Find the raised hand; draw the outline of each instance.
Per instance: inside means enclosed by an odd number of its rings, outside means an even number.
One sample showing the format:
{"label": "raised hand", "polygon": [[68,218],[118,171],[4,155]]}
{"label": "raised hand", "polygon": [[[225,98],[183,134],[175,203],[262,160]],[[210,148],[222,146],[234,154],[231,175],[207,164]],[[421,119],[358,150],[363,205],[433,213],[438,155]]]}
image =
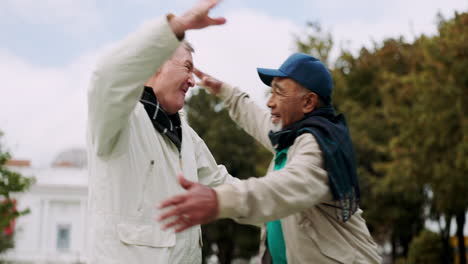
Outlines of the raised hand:
{"label": "raised hand", "polygon": [[204,73],[196,68],[194,68],[194,72],[196,76],[200,79],[200,82],[196,84],[208,90],[211,94],[216,95],[219,93],[223,83],[209,75]]}
{"label": "raised hand", "polygon": [[226,19],[221,17],[219,18],[211,18],[208,14],[210,10],[220,2],[220,0],[199,0],[191,9],[186,12],[181,16],[176,16],[170,19],[169,23],[171,27],[176,35],[182,35],[186,30],[195,29],[199,29],[214,25],[221,25],[225,23]]}
{"label": "raised hand", "polygon": [[163,201],[159,207],[160,209],[171,208],[166,212],[161,215],[158,219],[158,221],[163,221],[170,218],[171,220],[163,226],[163,229],[174,228],[177,233],[196,225],[205,224],[215,220],[218,215],[218,201],[216,192],[212,189],[204,185],[186,180],[183,176],[179,176],[179,182],[183,188],[188,191],[184,194],[175,196]]}

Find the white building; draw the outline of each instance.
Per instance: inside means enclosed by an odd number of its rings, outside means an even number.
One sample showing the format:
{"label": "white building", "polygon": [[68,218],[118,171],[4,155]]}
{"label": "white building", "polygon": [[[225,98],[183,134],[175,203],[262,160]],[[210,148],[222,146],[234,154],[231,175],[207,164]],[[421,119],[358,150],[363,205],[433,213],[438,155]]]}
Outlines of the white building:
{"label": "white building", "polygon": [[36,182],[28,191],[17,196],[17,209],[29,208],[31,212],[17,219],[15,233],[15,248],[8,251],[0,259],[20,264],[77,264],[86,262],[86,235],[87,185],[87,171],[85,166],[78,167],[68,161],[60,161],[50,168],[40,169],[29,167],[29,162],[14,161],[10,163],[9,169],[19,172],[24,176],[36,178]]}

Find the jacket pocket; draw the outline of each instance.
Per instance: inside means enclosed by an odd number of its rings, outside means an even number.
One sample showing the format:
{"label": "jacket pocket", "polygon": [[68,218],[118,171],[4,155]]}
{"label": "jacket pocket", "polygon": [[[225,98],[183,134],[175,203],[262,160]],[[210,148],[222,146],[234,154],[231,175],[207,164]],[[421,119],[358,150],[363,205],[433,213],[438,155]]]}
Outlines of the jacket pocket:
{"label": "jacket pocket", "polygon": [[161,226],[156,222],[153,224],[144,223],[126,222],[122,222],[117,225],[117,231],[120,241],[125,244],[129,245],[133,245],[153,247],[171,247],[175,246],[175,233],[171,230],[165,231],[161,230]]}
{"label": "jacket pocket", "polygon": [[[310,219],[310,216],[306,216],[301,222],[300,225],[306,235],[314,242],[321,253],[326,256],[340,263],[347,264],[354,263],[356,257],[353,249],[348,243],[343,236],[342,236],[328,223],[326,219]],[[324,223],[323,225],[317,226],[317,223]]]}

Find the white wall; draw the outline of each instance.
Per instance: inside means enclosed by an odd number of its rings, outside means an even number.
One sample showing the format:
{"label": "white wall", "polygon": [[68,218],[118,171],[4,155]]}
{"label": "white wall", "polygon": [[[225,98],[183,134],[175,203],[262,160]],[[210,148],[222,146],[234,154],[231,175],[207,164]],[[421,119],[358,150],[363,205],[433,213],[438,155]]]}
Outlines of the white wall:
{"label": "white wall", "polygon": [[[29,191],[16,197],[18,201],[17,205],[19,209],[28,208],[32,211],[28,215],[20,217],[16,223],[15,248],[9,251],[2,259],[13,261],[13,263],[26,263],[43,264],[47,263],[68,264],[85,263],[86,235],[86,226],[87,186],[84,184],[67,185],[62,182],[49,182],[42,177]],[[69,234],[69,248],[65,250],[58,248],[58,227],[68,227],[70,231]],[[57,171],[50,171],[47,173],[74,173],[76,177],[86,177],[87,172],[83,170],[78,173],[72,169],[67,170],[61,169]],[[66,174],[63,179],[66,181]]]}

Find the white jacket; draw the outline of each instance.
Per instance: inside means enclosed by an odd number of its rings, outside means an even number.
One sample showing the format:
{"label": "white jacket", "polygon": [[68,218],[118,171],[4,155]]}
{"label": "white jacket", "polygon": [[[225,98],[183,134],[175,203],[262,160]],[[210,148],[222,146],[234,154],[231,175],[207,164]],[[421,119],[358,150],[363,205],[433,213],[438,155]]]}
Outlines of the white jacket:
{"label": "white jacket", "polygon": [[176,235],[173,230],[161,231],[161,224],[155,220],[159,213],[156,207],[161,201],[184,191],[177,182],[177,175],[182,173],[187,179],[211,186],[216,186],[233,179],[222,166],[218,166],[202,139],[196,134],[182,118],[182,149],[181,158],[175,145],[165,136],[156,131],[139,99],[143,91],[144,84],[172,54],[180,44],[164,18],[150,23],[121,42],[101,60],[93,74],[88,97],[88,145],[89,167],[89,257],[89,264],[130,264],[201,263],[201,234],[200,227],[196,226]]}

